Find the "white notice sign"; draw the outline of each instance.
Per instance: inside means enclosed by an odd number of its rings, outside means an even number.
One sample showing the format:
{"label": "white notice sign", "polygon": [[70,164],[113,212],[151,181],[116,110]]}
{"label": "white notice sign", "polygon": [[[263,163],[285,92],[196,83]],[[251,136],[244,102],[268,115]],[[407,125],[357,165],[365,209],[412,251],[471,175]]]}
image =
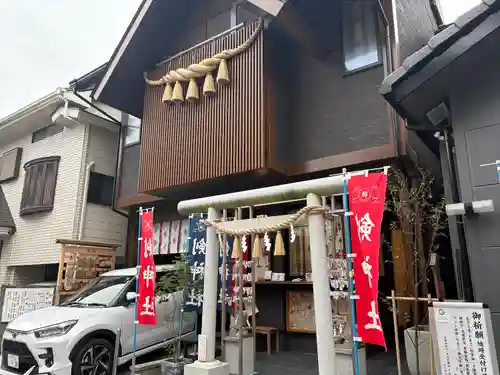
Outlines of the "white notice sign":
{"label": "white notice sign", "polygon": [[198,360],[203,362],[207,360],[207,338],[205,335],[201,334],[199,335],[198,336]]}
{"label": "white notice sign", "polygon": [[54,288],[41,287],[37,288],[21,288],[7,287],[5,291],[1,317],[1,323],[9,322],[13,320],[24,313],[52,306],[53,304],[54,292]]}
{"label": "white notice sign", "polygon": [[435,302],[429,308],[430,321],[433,343],[434,355],[438,369],[438,374],[443,375],[499,375],[497,359],[489,309],[483,303],[451,302]]}

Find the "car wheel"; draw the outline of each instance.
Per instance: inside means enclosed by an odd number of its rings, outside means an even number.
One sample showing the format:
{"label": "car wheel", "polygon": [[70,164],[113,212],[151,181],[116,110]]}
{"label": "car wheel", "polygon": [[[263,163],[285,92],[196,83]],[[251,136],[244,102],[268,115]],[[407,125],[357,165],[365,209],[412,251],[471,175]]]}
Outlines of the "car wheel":
{"label": "car wheel", "polygon": [[108,375],[112,374],[113,359],[114,351],[113,345],[105,339],[96,338],[88,341],[80,348],[75,357],[72,368],[72,375]]}

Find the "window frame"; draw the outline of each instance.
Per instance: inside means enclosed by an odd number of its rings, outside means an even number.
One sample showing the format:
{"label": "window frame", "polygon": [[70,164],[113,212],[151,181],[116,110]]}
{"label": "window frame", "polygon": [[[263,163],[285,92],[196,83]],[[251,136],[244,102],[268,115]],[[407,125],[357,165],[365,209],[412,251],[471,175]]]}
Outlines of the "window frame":
{"label": "window frame", "polygon": [[123,130],[122,128],[123,147],[130,147],[141,143],[142,135],[142,126],[143,120],[140,118],[136,117],[140,122],[138,139],[129,143],[127,143],[127,129],[131,127],[130,125],[130,121],[131,117],[132,116],[128,115],[123,116],[126,117],[123,125],[122,126]]}
{"label": "window frame", "polygon": [[[21,201],[20,206],[20,216],[25,216],[37,213],[52,211],[54,207],[60,160],[60,156],[51,156],[34,159],[29,161],[24,164],[23,169],[25,170]],[[52,175],[48,174],[49,166],[54,166],[54,170]],[[38,179],[43,173],[43,184],[37,183]],[[52,189],[47,193],[47,185]]]}
{"label": "window frame", "polygon": [[[19,173],[23,149],[20,147],[16,147],[7,151],[0,155],[0,184],[15,180],[19,177]],[[15,154],[15,159],[12,166],[13,172],[12,174],[5,177],[2,176],[2,169],[4,165],[4,158],[7,158],[10,154]]]}
{"label": "window frame", "polygon": [[[61,133],[64,131],[64,125],[60,125],[53,123],[41,128],[37,130],[32,133],[31,142],[33,144],[44,140]],[[38,134],[43,134],[42,132],[47,130],[48,129],[57,129],[59,130],[47,135],[40,139],[35,139]]]}
{"label": "window frame", "polygon": [[[342,56],[343,76],[345,77],[353,75],[378,67],[383,65],[384,58],[381,38],[379,34],[380,27],[379,22],[379,16],[378,14],[379,10],[374,1],[370,2],[372,9],[372,16],[374,20],[375,34],[376,41],[377,47],[377,54],[378,58],[377,62],[375,62],[350,70],[346,66],[346,46],[344,40],[344,26],[346,22],[344,15],[344,7],[347,3],[352,4],[352,0],[341,0],[341,15],[340,30],[342,50]],[[363,0],[354,0],[356,1],[363,2]]]}
{"label": "window frame", "polygon": [[[86,202],[89,203],[103,206],[108,207],[112,207],[113,197],[113,193],[114,181],[115,177],[101,173],[93,171],[91,171],[89,175],[89,183],[87,189],[87,197]],[[98,178],[102,179],[101,182],[106,178],[110,179],[111,186],[111,190],[110,191],[111,195],[107,204],[103,198],[102,200],[103,196],[101,193],[100,198],[101,198],[98,202],[94,200],[90,200],[91,198],[91,194],[90,194],[92,182],[92,176],[96,176],[93,178]],[[103,187],[105,186],[100,186]]]}
{"label": "window frame", "polygon": [[123,287],[111,301],[107,304],[105,308],[114,307],[123,303],[122,299],[125,299],[128,288],[135,284],[136,277],[131,275],[118,275],[110,276],[100,275],[82,288],[70,297],[64,301],[59,305],[63,306],[67,305],[73,302],[88,290],[92,288],[102,280],[106,278],[112,278],[116,279],[123,278],[128,278],[129,280],[125,283]]}

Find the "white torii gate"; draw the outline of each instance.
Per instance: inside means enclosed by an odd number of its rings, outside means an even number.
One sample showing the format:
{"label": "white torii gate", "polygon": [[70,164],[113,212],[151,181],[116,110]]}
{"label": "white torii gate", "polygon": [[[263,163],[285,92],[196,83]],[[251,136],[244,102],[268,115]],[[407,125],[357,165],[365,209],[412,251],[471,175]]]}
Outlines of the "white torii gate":
{"label": "white torii gate", "polygon": [[[178,204],[179,213],[185,215],[196,213],[208,212],[208,221],[219,219],[221,210],[274,202],[306,198],[308,206],[322,206],[321,197],[342,193],[344,184],[344,175],[335,175],[329,177],[288,184],[184,201]],[[333,324],[329,283],[329,265],[325,260],[326,242],[324,230],[324,214],[311,212],[308,217],[311,254],[311,261],[317,344],[319,375],[335,375],[335,349],[333,333]],[[206,248],[202,321],[202,332],[199,338],[199,355],[197,361],[185,367],[185,375],[229,375],[228,364],[215,360],[216,324],[216,319],[218,292],[218,267],[219,245],[215,228],[208,225],[206,233]]]}

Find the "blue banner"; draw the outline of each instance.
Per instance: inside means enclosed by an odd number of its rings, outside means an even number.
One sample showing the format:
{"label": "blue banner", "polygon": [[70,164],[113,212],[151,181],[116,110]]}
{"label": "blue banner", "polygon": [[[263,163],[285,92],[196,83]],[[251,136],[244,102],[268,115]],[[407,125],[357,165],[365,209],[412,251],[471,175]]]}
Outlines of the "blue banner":
{"label": "blue banner", "polygon": [[[189,218],[189,227],[188,242],[186,260],[190,267],[192,280],[188,284],[188,293],[184,309],[186,311],[201,311],[203,303],[203,281],[206,250],[206,227],[199,222],[204,218],[202,214],[196,214]],[[226,251],[227,255],[226,278],[226,302],[229,309],[230,307],[230,270],[232,263],[231,259],[233,239],[228,236]],[[219,240],[218,253],[219,251],[219,269],[218,288],[219,292],[218,305],[219,312],[221,310],[222,292],[222,263],[223,259],[222,255],[222,244]]]}

